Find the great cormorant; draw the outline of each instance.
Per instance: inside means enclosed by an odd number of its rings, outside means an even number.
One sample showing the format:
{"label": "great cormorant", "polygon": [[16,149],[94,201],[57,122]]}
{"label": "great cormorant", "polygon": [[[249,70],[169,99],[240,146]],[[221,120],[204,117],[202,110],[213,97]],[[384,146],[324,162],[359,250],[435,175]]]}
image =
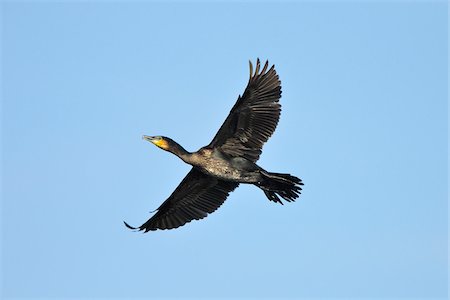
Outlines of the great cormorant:
{"label": "great cormorant", "polygon": [[238,98],[225,121],[213,139],[210,144],[193,153],[187,151],[181,146],[170,138],[162,136],[143,136],[144,139],[151,142],[162,149],[171,152],[193,167],[168,199],[164,201],[157,211],[149,220],[139,227],[133,227],[124,222],[127,227],[145,232],[160,229],[171,229],[179,227],[193,220],[200,220],[216,210],[226,199],[229,194],[241,183],[253,184],[263,190],[269,200],[282,204],[280,197],[289,202],[294,201],[300,195],[302,181],[298,178],[289,174],[276,173],[268,172],[256,164],[261,154],[262,146],[274,132],[280,117],[281,107],[279,100],[281,96],[281,83],[273,65],[268,71],[268,60],[260,72],[260,62],[257,58],[256,69],[254,73],[252,63],[250,62],[250,78],[243,95]]}

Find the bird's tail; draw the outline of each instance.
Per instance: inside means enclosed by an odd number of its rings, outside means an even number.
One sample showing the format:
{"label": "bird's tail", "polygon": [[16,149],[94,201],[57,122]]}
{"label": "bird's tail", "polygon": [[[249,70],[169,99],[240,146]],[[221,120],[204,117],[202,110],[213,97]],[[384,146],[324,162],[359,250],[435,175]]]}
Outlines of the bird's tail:
{"label": "bird's tail", "polygon": [[303,185],[302,180],[296,177],[289,174],[277,173],[273,173],[262,170],[261,173],[264,179],[256,185],[264,191],[264,192],[268,199],[277,203],[283,204],[280,197],[289,202],[295,201],[296,197],[297,199],[301,193],[302,188],[300,187]]}

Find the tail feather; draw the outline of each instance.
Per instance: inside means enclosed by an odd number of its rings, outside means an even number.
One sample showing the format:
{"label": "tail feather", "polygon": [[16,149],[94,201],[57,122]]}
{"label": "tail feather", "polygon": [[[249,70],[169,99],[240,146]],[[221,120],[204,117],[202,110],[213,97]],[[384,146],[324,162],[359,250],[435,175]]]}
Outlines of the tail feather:
{"label": "tail feather", "polygon": [[277,203],[283,204],[280,197],[288,202],[292,202],[300,196],[301,192],[303,183],[301,179],[292,175],[288,174],[278,173],[273,173],[265,171],[261,171],[262,177],[263,175],[263,180],[257,184],[264,192],[268,199]]}

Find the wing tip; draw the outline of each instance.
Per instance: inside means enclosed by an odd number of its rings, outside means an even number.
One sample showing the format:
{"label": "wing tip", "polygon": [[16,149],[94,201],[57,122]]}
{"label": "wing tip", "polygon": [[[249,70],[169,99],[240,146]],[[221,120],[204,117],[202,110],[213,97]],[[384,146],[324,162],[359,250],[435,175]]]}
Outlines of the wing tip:
{"label": "wing tip", "polygon": [[255,71],[255,75],[256,77],[259,73],[260,67],[260,60],[261,59],[257,58],[256,69]]}
{"label": "wing tip", "polygon": [[128,228],[132,230],[140,230],[140,228],[136,227],[134,227],[128,224],[127,222],[123,221],[124,225]]}
{"label": "wing tip", "polygon": [[261,67],[261,63],[259,58],[257,57],[255,70],[251,61],[252,60],[249,60],[250,78],[250,80],[259,75],[263,75],[270,72],[272,69],[273,71],[275,67],[274,63],[273,66],[272,64],[269,70],[267,70],[269,65],[269,61],[267,58],[264,64],[263,68],[261,71],[261,73],[259,73]]}

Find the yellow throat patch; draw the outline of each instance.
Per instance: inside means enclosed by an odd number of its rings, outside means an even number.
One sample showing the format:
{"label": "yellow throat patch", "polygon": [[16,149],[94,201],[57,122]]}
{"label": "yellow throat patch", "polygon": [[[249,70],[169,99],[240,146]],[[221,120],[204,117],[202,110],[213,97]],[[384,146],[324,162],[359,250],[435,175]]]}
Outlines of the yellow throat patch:
{"label": "yellow throat patch", "polygon": [[168,142],[164,139],[160,138],[162,139],[156,140],[158,141],[153,141],[153,145],[154,144],[159,147],[165,150],[167,150],[169,147]]}

